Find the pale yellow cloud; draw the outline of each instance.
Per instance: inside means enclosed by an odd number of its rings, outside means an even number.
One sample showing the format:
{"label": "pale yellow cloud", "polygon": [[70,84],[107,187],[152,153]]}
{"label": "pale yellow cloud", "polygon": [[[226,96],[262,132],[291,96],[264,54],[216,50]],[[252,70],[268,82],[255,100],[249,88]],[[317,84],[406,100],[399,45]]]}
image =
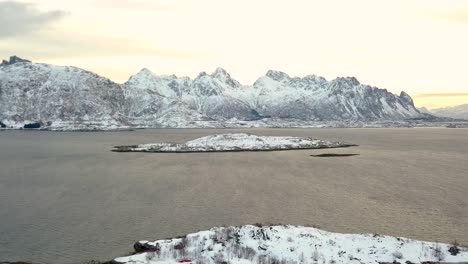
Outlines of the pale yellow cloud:
{"label": "pale yellow cloud", "polygon": [[444,21],[466,24],[468,24],[468,1],[462,0],[452,0],[450,1],[436,1],[439,5],[429,5],[427,6],[423,4],[421,6],[416,12],[420,17],[425,18],[441,20],[446,20]]}
{"label": "pale yellow cloud", "polygon": [[82,0],[96,6],[107,8],[132,9],[141,9],[155,11],[159,10],[160,11],[165,11],[169,10],[171,5],[167,2],[163,1],[159,1],[137,0],[111,0],[113,1],[105,0]]}
{"label": "pale yellow cloud", "polygon": [[207,55],[199,54],[189,51],[164,49],[143,41],[130,39],[119,37],[104,37],[89,35],[81,35],[64,33],[60,35],[43,33],[39,35],[31,35],[24,37],[2,41],[0,44],[0,48],[7,49],[16,54],[24,54],[32,59],[43,60],[59,59],[64,57],[70,59],[84,57],[105,57],[118,55],[121,56],[141,56],[143,55],[159,57],[170,57],[176,59],[194,59],[202,57]]}
{"label": "pale yellow cloud", "polygon": [[415,102],[416,106],[421,107],[423,106],[429,109],[438,108],[449,106],[459,105],[464,104],[468,104],[468,92],[463,93],[438,93],[416,94],[412,96]]}

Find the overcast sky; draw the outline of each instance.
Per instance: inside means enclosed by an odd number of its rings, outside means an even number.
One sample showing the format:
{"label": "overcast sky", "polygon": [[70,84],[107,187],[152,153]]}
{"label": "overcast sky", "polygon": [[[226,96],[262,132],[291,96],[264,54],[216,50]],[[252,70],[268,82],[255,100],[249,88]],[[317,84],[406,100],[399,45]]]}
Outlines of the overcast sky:
{"label": "overcast sky", "polygon": [[157,74],[173,74],[194,77],[201,71],[211,72],[217,67],[223,67],[242,83],[251,84],[269,69],[281,70],[293,76],[316,74],[331,80],[338,76],[354,76],[363,83],[385,88],[395,93],[405,90],[414,97],[417,105],[431,107],[468,103],[468,0],[356,0],[352,1],[276,0],[43,0],[9,1],[0,0],[0,57],[7,57],[13,54],[39,62],[78,66],[98,73],[122,83],[145,66]]}

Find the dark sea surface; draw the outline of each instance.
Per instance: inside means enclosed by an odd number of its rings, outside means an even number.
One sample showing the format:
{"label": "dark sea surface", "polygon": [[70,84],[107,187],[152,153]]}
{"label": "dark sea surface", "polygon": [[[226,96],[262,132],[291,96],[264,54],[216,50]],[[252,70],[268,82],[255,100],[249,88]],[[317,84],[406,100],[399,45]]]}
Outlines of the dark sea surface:
{"label": "dark sea surface", "polygon": [[[56,264],[81,263],[91,260],[108,260],[130,252],[135,241],[145,239],[160,239],[225,225],[240,225],[250,223],[276,223],[318,226],[328,231],[362,233],[368,232],[408,237],[423,240],[468,244],[468,129],[422,128],[377,129],[261,129],[239,130],[179,129],[142,130],[123,132],[72,132],[0,131],[0,260],[17,260]],[[224,133],[242,131],[262,135],[311,136],[329,140],[338,140],[361,145],[357,147],[338,149],[261,152],[160,154],[146,153],[115,153],[110,151],[114,145],[160,142],[180,142],[215,133]],[[319,154],[360,154],[356,155],[323,155]]]}

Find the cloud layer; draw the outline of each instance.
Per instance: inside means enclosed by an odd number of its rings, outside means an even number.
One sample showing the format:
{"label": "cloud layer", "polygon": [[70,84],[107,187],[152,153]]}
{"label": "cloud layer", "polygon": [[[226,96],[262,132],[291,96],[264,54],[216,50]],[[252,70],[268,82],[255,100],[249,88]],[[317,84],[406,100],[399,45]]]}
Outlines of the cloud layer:
{"label": "cloud layer", "polygon": [[14,37],[20,35],[28,34],[37,30],[41,30],[42,29],[51,23],[65,16],[66,12],[61,10],[43,11],[38,10],[33,4],[11,1],[0,2],[0,26],[0,38]]}

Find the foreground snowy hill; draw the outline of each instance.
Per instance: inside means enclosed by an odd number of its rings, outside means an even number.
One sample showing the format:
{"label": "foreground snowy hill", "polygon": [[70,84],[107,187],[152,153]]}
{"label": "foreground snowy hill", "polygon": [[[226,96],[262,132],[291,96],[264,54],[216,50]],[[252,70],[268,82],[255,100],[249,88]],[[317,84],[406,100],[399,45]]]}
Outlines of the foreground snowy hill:
{"label": "foreground snowy hill", "polygon": [[140,241],[135,244],[136,255],[118,258],[112,262],[116,263],[149,264],[166,263],[230,263],[234,264],[263,263],[357,263],[422,263],[427,261],[450,263],[468,263],[468,249],[453,245],[419,241],[403,238],[370,234],[344,234],[327,232],[316,228],[289,226],[254,226],[248,225],[240,227],[221,227],[192,234],[179,238],[154,241]]}
{"label": "foreground snowy hill", "polygon": [[416,109],[410,96],[403,92],[399,95],[394,95],[386,90],[361,84],[354,78],[339,78],[329,81],[314,75],[307,76],[303,78],[289,76],[285,73],[277,71],[269,71],[251,86],[244,86],[234,79],[223,69],[219,68],[211,74],[201,73],[193,80],[187,77],[157,75],[145,68],[123,84],[118,84],[98,75],[78,68],[34,63],[15,57],[0,64],[0,125],[8,127],[19,128],[24,126],[56,128],[89,128],[144,127],[221,127],[241,121],[270,120],[294,120],[307,122],[314,121],[343,121],[352,120],[365,122],[379,120],[396,121],[421,117],[421,113]]}
{"label": "foreground snowy hill", "polygon": [[262,151],[281,150],[304,149],[336,148],[341,147],[348,147],[353,145],[340,142],[334,142],[311,138],[306,138],[286,136],[257,136],[252,134],[240,133],[231,133],[229,134],[219,134],[207,136],[195,139],[182,144],[170,143],[161,143],[143,144],[132,146],[116,146],[113,151],[120,152],[214,152],[237,151]]}

